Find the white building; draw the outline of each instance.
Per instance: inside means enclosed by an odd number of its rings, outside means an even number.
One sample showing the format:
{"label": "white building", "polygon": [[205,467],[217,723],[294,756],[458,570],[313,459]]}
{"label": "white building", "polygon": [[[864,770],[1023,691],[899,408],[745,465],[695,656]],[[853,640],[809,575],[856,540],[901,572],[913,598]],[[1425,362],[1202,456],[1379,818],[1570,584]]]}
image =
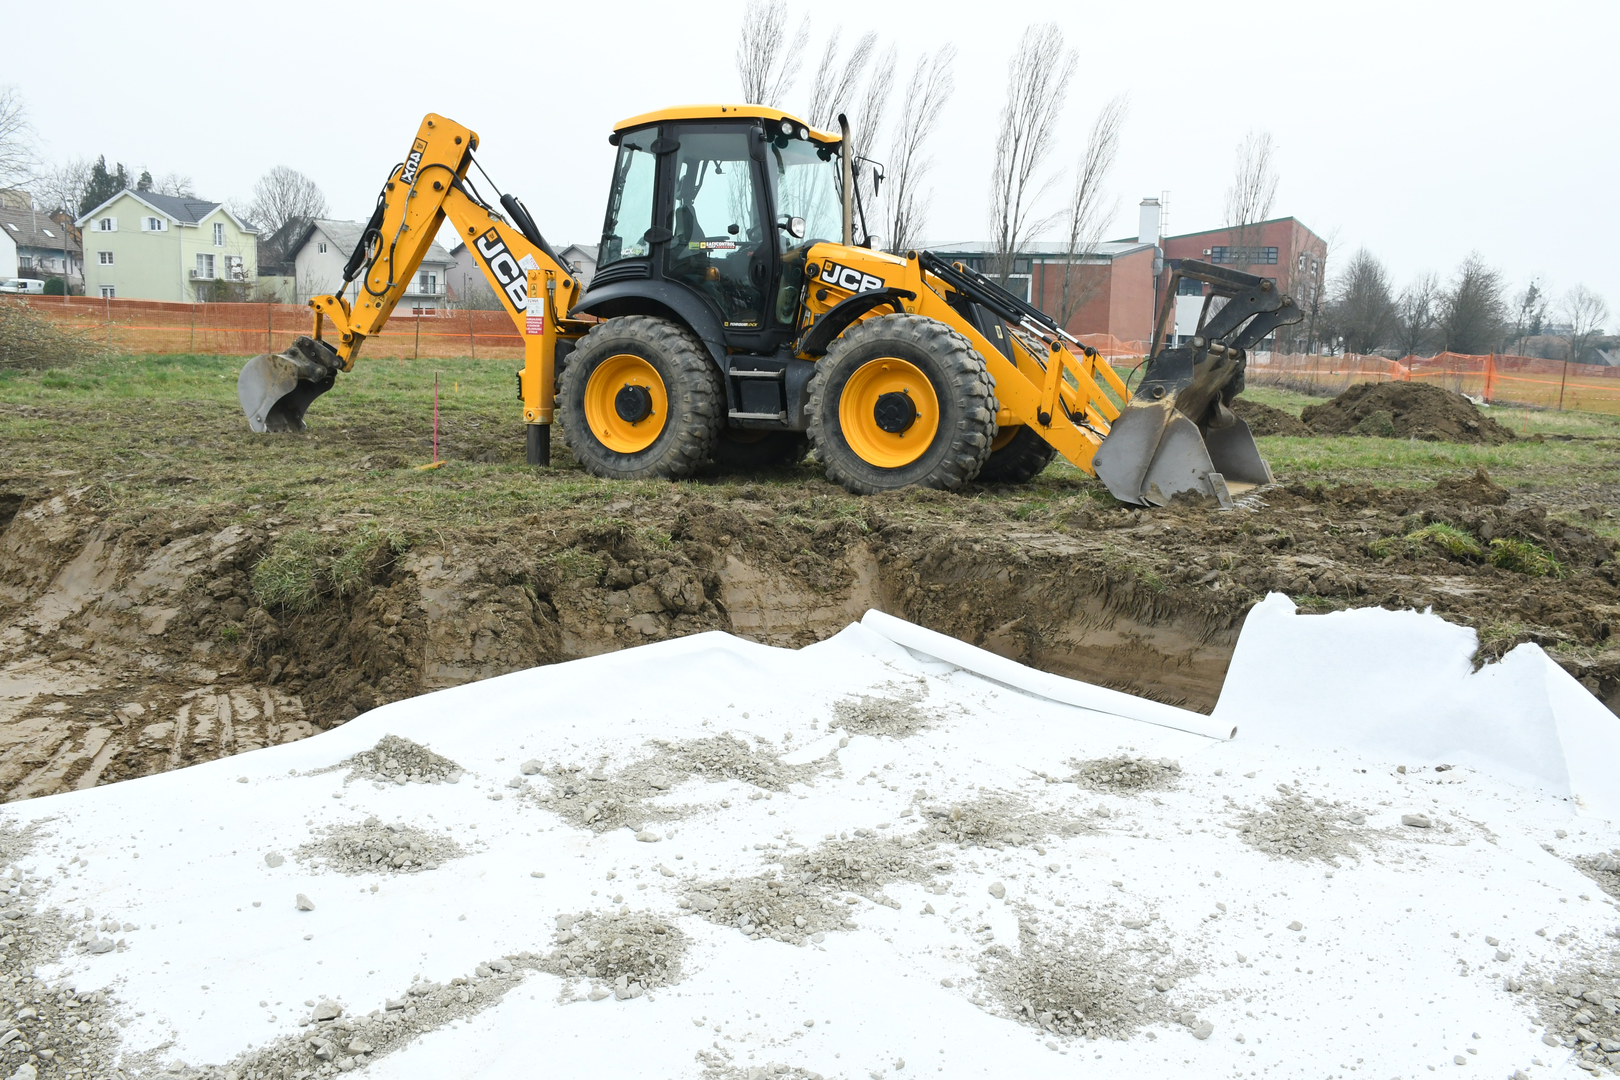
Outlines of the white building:
{"label": "white building", "polygon": [[6,279],[15,278],[19,272],[17,245],[13,238],[4,228],[0,226],[0,279]]}
{"label": "white building", "polygon": [[[359,243],[365,226],[363,222],[317,219],[309,223],[302,238],[289,245],[295,253],[296,302],[305,304],[311,297],[333,293],[343,281],[344,266]],[[455,261],[436,240],[422,261],[401,302],[401,309],[418,310],[443,309],[446,305],[447,288]],[[359,280],[351,283],[345,295],[354,303],[361,288]]]}

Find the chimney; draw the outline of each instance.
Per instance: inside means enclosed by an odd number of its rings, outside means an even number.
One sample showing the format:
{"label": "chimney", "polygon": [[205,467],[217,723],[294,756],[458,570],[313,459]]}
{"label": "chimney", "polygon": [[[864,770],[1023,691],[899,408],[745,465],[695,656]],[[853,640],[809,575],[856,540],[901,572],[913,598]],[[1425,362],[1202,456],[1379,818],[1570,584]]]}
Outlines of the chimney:
{"label": "chimney", "polygon": [[1161,200],[1155,196],[1142,199],[1139,214],[1139,235],[1138,239],[1140,243],[1158,245],[1160,240],[1161,214]]}

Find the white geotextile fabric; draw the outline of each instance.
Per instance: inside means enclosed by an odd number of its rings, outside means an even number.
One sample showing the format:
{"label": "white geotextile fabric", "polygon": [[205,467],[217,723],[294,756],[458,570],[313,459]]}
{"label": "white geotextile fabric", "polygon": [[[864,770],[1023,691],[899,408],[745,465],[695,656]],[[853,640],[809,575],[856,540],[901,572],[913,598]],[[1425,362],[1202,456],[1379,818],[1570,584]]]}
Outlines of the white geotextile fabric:
{"label": "white geotextile fabric", "polygon": [[1620,823],[1620,720],[1533,643],[1516,647],[1499,662],[1474,671],[1475,632],[1426,613],[1364,609],[1300,616],[1289,598],[1275,592],[1249,612],[1213,716],[1240,724],[1242,738],[1278,745],[1317,748],[1349,748],[1413,766],[1463,765],[1575,799],[1581,810]]}
{"label": "white geotextile fabric", "polygon": [[[1564,1058],[1543,1043],[1524,999],[1501,989],[1505,972],[1557,969],[1615,925],[1615,911],[1564,856],[1616,845],[1613,827],[1575,814],[1562,783],[1594,810],[1615,805],[1614,780],[1569,759],[1573,739],[1614,739],[1615,718],[1596,714],[1533,649],[1471,676],[1460,637],[1436,618],[1383,612],[1297,617],[1272,598],[1250,616],[1219,711],[1240,728],[1229,743],[1042,700],[910,651],[859,625],[796,653],[710,633],[524,672],[391,704],[324,735],[168,774],[6,806],[8,821],[39,823],[45,838],[22,868],[49,880],[43,904],[136,922],[125,952],[69,957],[53,971],[85,990],[109,985],[126,1004],[125,1047],[200,1065],[297,1031],[298,1002],[331,998],[362,1014],[401,994],[415,976],[443,982],[494,956],[549,949],[556,914],[613,908],[611,896],[676,920],[693,942],[680,983],[635,1000],[558,1004],[559,980],[539,973],[475,1019],[430,1033],[365,1070],[380,1078],[701,1076],[698,1052],[723,1055],[741,1071],[781,1062],[832,1077],[1049,1076],[1417,1075],[1466,1051],[1482,1077]],[[917,788],[930,806],[1007,796],[1086,826],[1035,847],[952,849],[948,896],[892,883],[899,910],[863,902],[853,908],[859,928],[805,948],[747,937],[679,910],[689,879],[760,874],[777,852],[856,828],[911,830]],[[1207,1041],[1172,1023],[1120,1042],[1060,1040],[1010,1018],[975,970],[984,941],[1017,951],[1021,918],[1039,934],[1082,923],[1128,950],[1155,939],[1182,970],[1175,1000],[1215,1026]],[[791,762],[837,753],[840,770],[765,801],[740,782],[684,781],[666,799],[697,808],[652,845],[625,829],[596,836],[502,793],[525,759],[613,767],[645,755],[647,739],[695,739],[725,732],[792,746]],[[380,879],[314,872],[293,860],[269,869],[264,852],[290,853],[318,828],[372,816],[437,829],[447,824],[471,853],[429,872]],[[1306,797],[1366,812],[1368,840],[1331,871],[1321,863],[1278,859],[1241,842],[1238,808],[1262,809],[1283,782]],[[937,724],[905,739],[856,736],[843,749],[825,727],[837,699],[923,680]],[[459,785],[343,785],[343,772],[316,773],[392,733],[425,744],[469,770]],[[1073,762],[1126,753],[1178,759],[1183,771],[1176,787],[1139,795],[1101,793],[1043,779],[1070,776]],[[1464,767],[1438,775],[1394,768],[1439,760]],[[1432,816],[1434,830],[1402,829],[1406,812]],[[1497,936],[1513,959],[1496,963],[1484,935]],[[272,1023],[258,1001],[286,1002]],[[1578,834],[1551,852],[1555,828]]]}

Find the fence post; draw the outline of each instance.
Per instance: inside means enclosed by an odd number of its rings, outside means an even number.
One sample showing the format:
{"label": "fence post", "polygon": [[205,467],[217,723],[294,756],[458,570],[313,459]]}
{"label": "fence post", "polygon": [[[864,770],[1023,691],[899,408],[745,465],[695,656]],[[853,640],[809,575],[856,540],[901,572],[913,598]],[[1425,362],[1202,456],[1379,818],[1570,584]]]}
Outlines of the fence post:
{"label": "fence post", "polygon": [[195,338],[196,304],[194,303],[188,305],[190,315],[190,327],[189,336],[188,353],[195,354]]}
{"label": "fence post", "polygon": [[473,313],[470,307],[468,311],[470,358],[476,360],[476,344],[473,329]]}
{"label": "fence post", "polygon": [[419,359],[420,329],[421,313],[417,312],[415,316],[415,343],[413,349],[413,360]]}
{"label": "fence post", "polygon": [[1567,377],[1569,362],[1567,358],[1563,363],[1560,386],[1558,410],[1562,411],[1564,406],[1565,388],[1567,381]]}
{"label": "fence post", "polygon": [[266,353],[273,353],[273,307],[270,301],[266,301],[267,325],[267,344]]}

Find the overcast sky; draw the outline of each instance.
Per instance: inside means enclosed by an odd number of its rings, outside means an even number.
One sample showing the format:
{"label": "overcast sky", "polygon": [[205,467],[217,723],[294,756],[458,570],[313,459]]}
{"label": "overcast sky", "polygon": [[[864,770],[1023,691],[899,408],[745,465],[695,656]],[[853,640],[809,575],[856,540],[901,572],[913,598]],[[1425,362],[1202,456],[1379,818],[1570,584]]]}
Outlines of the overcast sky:
{"label": "overcast sky", "polygon": [[[1008,59],[1025,25],[1054,18],[1082,61],[1052,161],[1055,171],[1071,166],[1099,104],[1120,91],[1131,107],[1113,185],[1121,203],[1113,235],[1134,234],[1139,199],[1168,190],[1172,233],[1219,226],[1237,145],[1251,128],[1271,132],[1278,150],[1277,216],[1295,215],[1346,254],[1363,244],[1387,262],[1398,286],[1423,269],[1447,274],[1473,249],[1503,271],[1513,290],[1540,274],[1556,295],[1580,281],[1600,291],[1620,317],[1620,221],[1615,208],[1620,141],[1616,139],[1614,62],[1620,7],[1615,1],[1519,3],[1420,0],[1242,6],[1162,0],[1157,5],[937,0],[898,10],[871,4],[815,7],[811,52],[785,107],[803,109],[818,48],[841,10],[846,41],[869,29],[900,46],[902,76],[919,53],[950,41],[958,46],[957,85],[934,140],[933,198],[925,235],[946,241],[986,237],[986,195]],[[366,218],[387,168],[401,158],[425,111],[440,111],[480,132],[480,161],[502,188],[520,194],[551,241],[594,243],[601,227],[614,121],[667,104],[737,99],[733,56],[742,2],[479,3],[311,4],[285,0],[272,5],[92,3],[75,7],[71,29],[52,5],[19,4],[8,12],[1,81],[22,88],[47,159],[90,156],[189,175],[201,197],[246,200],[263,170],[286,163],[317,180],[337,217]]]}

